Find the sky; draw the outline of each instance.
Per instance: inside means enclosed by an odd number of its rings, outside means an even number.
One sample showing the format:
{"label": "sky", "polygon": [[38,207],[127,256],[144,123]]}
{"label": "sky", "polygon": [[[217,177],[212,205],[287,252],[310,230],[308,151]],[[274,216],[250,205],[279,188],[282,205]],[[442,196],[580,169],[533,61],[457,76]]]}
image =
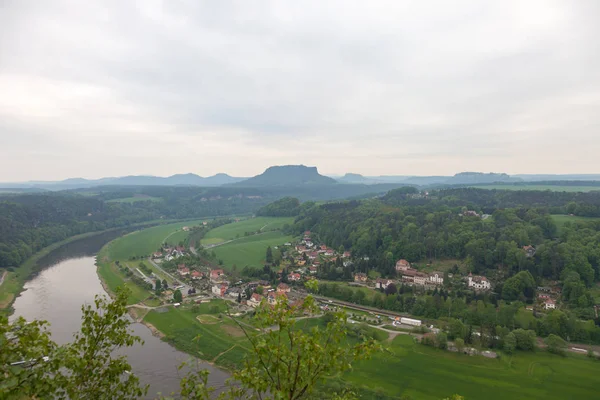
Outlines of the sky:
{"label": "sky", "polygon": [[361,173],[365,175],[448,175],[463,171],[522,173],[600,173],[600,0],[408,1],[212,1],[144,0],[138,1],[0,0],[0,181],[49,180],[144,174],[163,176],[190,172],[205,176],[221,172],[236,176],[255,176],[271,165],[300,164],[315,166],[324,174]]}

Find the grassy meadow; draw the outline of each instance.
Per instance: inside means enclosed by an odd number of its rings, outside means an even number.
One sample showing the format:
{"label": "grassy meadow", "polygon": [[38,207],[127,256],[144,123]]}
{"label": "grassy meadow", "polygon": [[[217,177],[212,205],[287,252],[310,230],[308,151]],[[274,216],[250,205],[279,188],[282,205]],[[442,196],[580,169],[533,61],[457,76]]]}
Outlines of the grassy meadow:
{"label": "grassy meadow", "polygon": [[235,264],[239,269],[247,265],[253,267],[261,267],[265,264],[266,251],[268,246],[274,247],[285,243],[292,240],[292,236],[287,236],[279,231],[273,231],[241,238],[230,243],[212,249],[215,253],[218,259],[222,260],[225,267],[231,267]]}
{"label": "grassy meadow", "polygon": [[206,245],[219,243],[238,238],[243,238],[246,232],[253,233],[260,231],[268,231],[280,229],[286,224],[292,224],[294,220],[293,216],[288,218],[272,217],[257,217],[223,225],[210,231],[209,231],[201,241],[201,244]]}
{"label": "grassy meadow", "polygon": [[504,356],[500,359],[490,359],[478,356],[468,356],[440,350],[414,343],[414,339],[406,335],[399,335],[394,339],[385,353],[379,354],[369,360],[359,362],[354,365],[353,370],[342,377],[345,386],[354,386],[364,394],[364,398],[398,399],[405,395],[412,399],[437,400],[457,393],[468,399],[504,400],[509,399],[537,399],[541,400],[562,399],[592,399],[598,396],[597,388],[600,383],[600,363],[579,355],[571,355],[563,357],[539,351],[535,353],[518,353],[512,357]]}
{"label": "grassy meadow", "polygon": [[181,232],[182,236],[189,233],[182,230],[183,226],[191,226],[201,224],[203,220],[196,220],[194,221],[189,221],[157,226],[128,234],[109,243],[106,255],[110,260],[126,260],[133,256],[147,256],[158,250],[161,244],[166,241],[173,242],[173,237]]}
{"label": "grassy meadow", "polygon": [[594,217],[587,217],[575,216],[560,214],[553,214],[552,218],[556,225],[559,231],[559,233],[566,223],[588,222],[593,221],[600,221],[600,218]]}
{"label": "grassy meadow", "polygon": [[[162,313],[152,310],[145,317],[143,321],[153,326],[165,335],[164,339],[178,349],[226,368],[235,368],[239,365],[249,348],[249,344],[242,331],[233,321],[226,316],[219,316],[219,312],[226,311],[226,303],[222,300],[214,300],[214,301],[197,305],[197,312],[194,306],[185,305],[179,308],[168,307],[167,312]],[[212,310],[215,306],[220,311],[216,313]],[[199,340],[194,339],[199,336]]]}

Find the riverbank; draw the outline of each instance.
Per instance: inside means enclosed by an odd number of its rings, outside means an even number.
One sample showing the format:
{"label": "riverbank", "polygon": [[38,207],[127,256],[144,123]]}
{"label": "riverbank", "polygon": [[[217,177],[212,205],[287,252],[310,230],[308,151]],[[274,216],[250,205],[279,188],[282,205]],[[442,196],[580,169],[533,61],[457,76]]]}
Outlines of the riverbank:
{"label": "riverbank", "polygon": [[12,271],[6,271],[4,279],[0,288],[0,315],[9,315],[13,313],[12,306],[15,300],[23,290],[23,286],[26,281],[39,272],[38,263],[40,260],[61,247],[79,240],[93,237],[112,232],[124,231],[132,229],[136,230],[147,227],[169,223],[178,222],[183,220],[154,220],[150,221],[138,223],[127,226],[109,229],[100,231],[88,232],[70,237],[58,242],[52,244],[40,250],[27,259],[26,261]]}

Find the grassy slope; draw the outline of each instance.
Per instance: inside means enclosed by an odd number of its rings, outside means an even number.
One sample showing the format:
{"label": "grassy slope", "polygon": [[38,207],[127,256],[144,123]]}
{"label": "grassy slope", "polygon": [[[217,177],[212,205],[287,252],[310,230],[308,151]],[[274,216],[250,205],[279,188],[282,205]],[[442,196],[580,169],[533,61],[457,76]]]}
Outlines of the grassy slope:
{"label": "grassy slope", "polygon": [[294,221],[293,217],[286,218],[270,217],[257,217],[221,226],[212,230],[207,233],[201,242],[203,245],[218,243],[233,239],[237,237],[244,237],[245,232],[256,232],[262,229],[266,231],[280,229],[286,224],[290,224]]}
{"label": "grassy slope", "polygon": [[473,185],[469,187],[484,189],[511,190],[530,190],[534,191],[536,190],[541,191],[548,190],[553,191],[576,192],[587,192],[595,190],[600,190],[600,187],[596,186],[570,186],[548,185],[535,185]]}
{"label": "grassy slope", "polygon": [[511,358],[503,359],[487,359],[483,357],[471,357],[434,349],[414,343],[411,337],[400,335],[392,343],[389,353],[378,355],[370,360],[357,363],[353,371],[345,375],[344,379],[354,385],[383,393],[392,398],[398,398],[402,395],[408,395],[416,399],[439,399],[457,393],[468,399],[486,398],[487,400],[522,399],[589,399],[597,397],[597,387],[600,382],[600,363],[587,359],[582,356],[571,356],[563,358],[543,352],[533,353],[520,353]]}
{"label": "grassy slope", "polygon": [[280,231],[274,231],[242,238],[233,242],[213,249],[216,254],[218,259],[223,260],[224,266],[229,267],[235,265],[241,268],[247,265],[254,267],[263,267],[267,248],[269,246],[273,247],[284,243],[293,239],[292,237],[283,235]]}
{"label": "grassy slope", "polygon": [[[190,221],[158,226],[129,234],[112,242],[108,246],[108,251],[107,256],[112,260],[126,260],[133,256],[146,256],[156,251],[164,241],[168,237],[167,241],[171,242],[171,237],[176,235],[181,228],[185,226],[190,226],[197,225],[204,220],[197,220],[195,221]],[[173,236],[169,237],[173,232],[177,232]]]}

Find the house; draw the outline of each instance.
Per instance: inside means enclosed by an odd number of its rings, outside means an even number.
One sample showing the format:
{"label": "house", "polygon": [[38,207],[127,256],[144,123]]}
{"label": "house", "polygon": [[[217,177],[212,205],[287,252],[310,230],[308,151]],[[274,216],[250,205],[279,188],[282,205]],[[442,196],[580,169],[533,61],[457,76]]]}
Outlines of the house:
{"label": "house", "polygon": [[325,253],[327,257],[328,256],[332,256],[334,255],[334,251],[331,249],[327,249]]}
{"label": "house", "polygon": [[403,281],[410,282],[414,282],[414,277],[417,275],[418,271],[414,269],[410,268],[407,269],[402,271],[402,275],[401,276]]}
{"label": "house", "polygon": [[415,284],[424,286],[428,281],[429,276],[427,274],[417,271],[413,279]]}
{"label": "house", "polygon": [[318,257],[318,253],[316,252],[311,252],[308,254],[308,258],[311,260],[313,260],[317,258]]}
{"label": "house", "polygon": [[538,298],[542,300],[544,300],[551,299],[550,295],[541,293],[539,295],[538,293]]}
{"label": "house", "polygon": [[189,267],[188,269],[185,265],[185,264],[180,264],[178,267],[178,271],[179,275],[184,276],[191,274],[190,273]]}
{"label": "house", "polygon": [[402,260],[398,260],[396,264],[396,271],[398,272],[405,271],[411,268],[411,264],[406,260],[404,259],[400,259]]}
{"label": "house", "polygon": [[186,232],[190,231],[190,228],[187,226],[185,226],[181,229]]}
{"label": "house", "polygon": [[160,258],[162,257],[162,253],[160,252],[156,252],[154,253],[153,254],[153,258]]}
{"label": "house", "polygon": [[487,279],[486,277],[480,276],[474,276],[470,273],[469,272],[468,281],[468,287],[478,290],[488,290],[491,288],[491,284]]}
{"label": "house", "polygon": [[327,246],[325,245],[321,245],[320,248],[320,250],[326,251],[327,250]]}
{"label": "house", "polygon": [[366,274],[364,273],[358,273],[354,275],[354,281],[357,282],[367,282],[368,278]]}
{"label": "house", "polygon": [[550,309],[554,309],[556,308],[556,304],[554,300],[550,299],[546,299],[544,303],[544,307],[546,310]]}
{"label": "house", "polygon": [[260,286],[260,282],[258,281],[252,281],[254,282],[249,282],[247,285],[247,287],[251,289],[255,289],[256,287]]}
{"label": "house", "polygon": [[388,286],[394,282],[390,279],[384,279],[378,278],[376,281],[376,287],[380,289],[387,289]]}
{"label": "house", "polygon": [[439,285],[443,284],[444,279],[443,277],[443,273],[439,272],[431,272],[433,273],[429,274],[429,281],[434,284]]}
{"label": "house", "polygon": [[291,281],[300,281],[301,279],[301,275],[298,273],[290,273],[288,276],[288,280]]}
{"label": "house", "polygon": [[351,256],[351,252],[347,251],[344,251],[342,257],[345,258],[350,258]]}
{"label": "house", "polygon": [[228,288],[228,285],[223,283],[224,284],[217,284],[213,285],[211,290],[213,294],[218,296],[223,297],[225,294]]}
{"label": "house", "polygon": [[270,292],[267,296],[267,300],[268,304],[272,305],[276,305],[278,302],[278,296],[286,297],[284,296],[286,296],[285,292],[279,293]]}
{"label": "house", "polygon": [[479,215],[476,211],[468,210],[469,211],[465,211],[461,214],[464,216],[472,216],[479,217]]}
{"label": "house", "polygon": [[303,253],[307,251],[307,250],[306,246],[301,246],[299,245],[295,247],[296,251],[300,253]]}
{"label": "house", "polygon": [[201,278],[205,275],[201,272],[197,271],[192,271],[191,274],[191,278],[194,280],[196,280]]}
{"label": "house", "polygon": [[309,267],[309,273],[312,274],[316,274],[318,270],[318,269],[315,265]]}
{"label": "house", "polygon": [[280,293],[289,293],[290,291],[290,286],[284,283],[280,283],[277,287],[277,292]]}
{"label": "house", "polygon": [[525,252],[527,258],[530,258],[534,256],[536,252],[536,250],[533,246],[529,245],[528,246],[524,246],[523,249]]}
{"label": "house", "polygon": [[251,307],[256,308],[261,302],[263,298],[262,297],[262,296],[256,293],[254,293],[247,302],[247,305]]}
{"label": "house", "polygon": [[304,236],[310,236],[311,234],[311,232],[307,230],[307,231],[304,232]]}
{"label": "house", "polygon": [[210,271],[210,279],[212,280],[216,280],[223,275],[224,275],[224,273],[223,269],[216,269]]}

